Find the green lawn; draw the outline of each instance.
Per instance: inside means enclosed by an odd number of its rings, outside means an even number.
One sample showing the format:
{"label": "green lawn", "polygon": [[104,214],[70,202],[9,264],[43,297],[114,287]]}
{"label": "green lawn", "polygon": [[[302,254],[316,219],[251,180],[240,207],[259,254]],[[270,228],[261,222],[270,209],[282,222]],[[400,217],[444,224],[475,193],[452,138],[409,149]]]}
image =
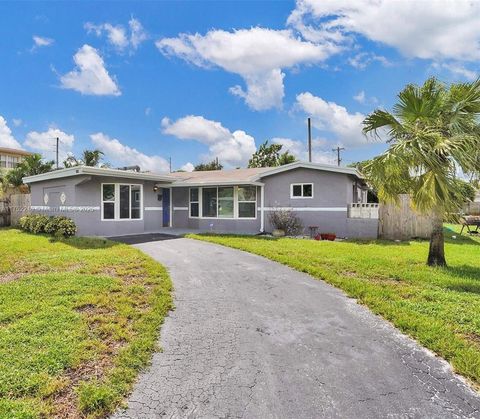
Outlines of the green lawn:
{"label": "green lawn", "polygon": [[401,243],[379,241],[369,242],[331,242],[283,238],[279,239],[239,236],[193,235],[189,237],[237,248],[269,258],[328,282],[341,289],[393,323],[401,330],[418,340],[422,344],[451,362],[455,370],[471,380],[476,386],[480,384],[480,238],[461,237],[450,229],[459,227],[448,226],[446,249],[448,268],[430,268],[425,265],[428,249],[428,241],[413,241]]}
{"label": "green lawn", "polygon": [[158,334],[158,330],[172,304],[170,279],[163,267],[134,248],[105,240],[75,238],[56,241],[48,237],[31,235],[14,229],[0,229],[0,418],[70,417],[101,417],[112,411],[129,391],[140,369],[149,362]]}

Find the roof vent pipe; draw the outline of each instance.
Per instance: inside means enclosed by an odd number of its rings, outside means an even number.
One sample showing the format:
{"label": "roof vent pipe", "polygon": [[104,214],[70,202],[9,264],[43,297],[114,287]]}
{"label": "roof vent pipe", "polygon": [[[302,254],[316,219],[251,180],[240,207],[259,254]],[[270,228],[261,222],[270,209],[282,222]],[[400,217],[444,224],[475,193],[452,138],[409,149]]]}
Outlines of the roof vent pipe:
{"label": "roof vent pipe", "polygon": [[311,119],[309,116],[307,121],[308,123],[308,161],[311,162],[312,162],[312,147],[311,128]]}

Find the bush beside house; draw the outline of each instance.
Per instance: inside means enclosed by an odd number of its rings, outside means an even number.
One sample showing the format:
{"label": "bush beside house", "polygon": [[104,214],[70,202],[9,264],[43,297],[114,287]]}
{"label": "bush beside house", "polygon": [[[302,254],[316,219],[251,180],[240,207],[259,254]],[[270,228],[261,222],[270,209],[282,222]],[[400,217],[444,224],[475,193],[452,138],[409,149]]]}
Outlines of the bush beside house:
{"label": "bush beside house", "polygon": [[69,218],[61,216],[30,215],[27,215],[20,218],[19,225],[22,230],[35,234],[44,233],[56,236],[70,237],[76,234],[77,229],[74,221]]}

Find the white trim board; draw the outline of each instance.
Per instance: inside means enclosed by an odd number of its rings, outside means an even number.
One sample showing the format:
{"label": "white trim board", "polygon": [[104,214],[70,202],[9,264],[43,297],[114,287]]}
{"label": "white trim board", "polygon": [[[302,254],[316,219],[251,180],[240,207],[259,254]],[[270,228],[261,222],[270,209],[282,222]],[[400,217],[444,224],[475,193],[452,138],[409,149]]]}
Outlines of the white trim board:
{"label": "white trim board", "polygon": [[176,211],[187,211],[190,209],[187,207],[173,207],[173,210]]}
{"label": "white trim board", "polygon": [[52,211],[59,211],[68,212],[72,211],[74,212],[79,211],[77,212],[88,211],[100,211],[101,208],[97,206],[66,206],[63,205],[59,206],[33,206],[29,207],[33,210]]}
{"label": "white trim board", "polygon": [[161,207],[145,207],[144,210],[147,211],[163,211],[163,208]]}
{"label": "white trim board", "polygon": [[[294,212],[347,212],[347,207],[263,207],[264,211],[274,211],[279,210],[286,211],[290,210]],[[261,211],[261,207],[257,207],[257,211]]]}

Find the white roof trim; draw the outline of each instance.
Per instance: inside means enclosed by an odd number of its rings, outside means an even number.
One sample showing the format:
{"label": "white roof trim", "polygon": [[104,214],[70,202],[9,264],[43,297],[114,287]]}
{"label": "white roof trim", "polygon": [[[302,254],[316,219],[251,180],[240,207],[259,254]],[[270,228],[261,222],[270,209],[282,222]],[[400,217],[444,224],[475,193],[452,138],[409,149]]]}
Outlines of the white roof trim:
{"label": "white roof trim", "polygon": [[258,180],[264,177],[291,170],[299,168],[302,168],[318,170],[334,172],[348,174],[355,176],[363,180],[363,177],[360,173],[356,168],[340,167],[336,166],[317,163],[301,162],[295,162],[293,163],[273,168],[271,170],[260,173],[255,176],[254,180]]}
{"label": "white roof trim", "polygon": [[75,167],[56,170],[42,174],[27,177],[23,178],[24,183],[31,183],[68,177],[81,175],[102,176],[109,176],[121,178],[129,178],[143,180],[171,182],[175,181],[176,179],[168,175],[162,175],[151,173],[142,173],[113,169],[84,166],[77,166]]}

